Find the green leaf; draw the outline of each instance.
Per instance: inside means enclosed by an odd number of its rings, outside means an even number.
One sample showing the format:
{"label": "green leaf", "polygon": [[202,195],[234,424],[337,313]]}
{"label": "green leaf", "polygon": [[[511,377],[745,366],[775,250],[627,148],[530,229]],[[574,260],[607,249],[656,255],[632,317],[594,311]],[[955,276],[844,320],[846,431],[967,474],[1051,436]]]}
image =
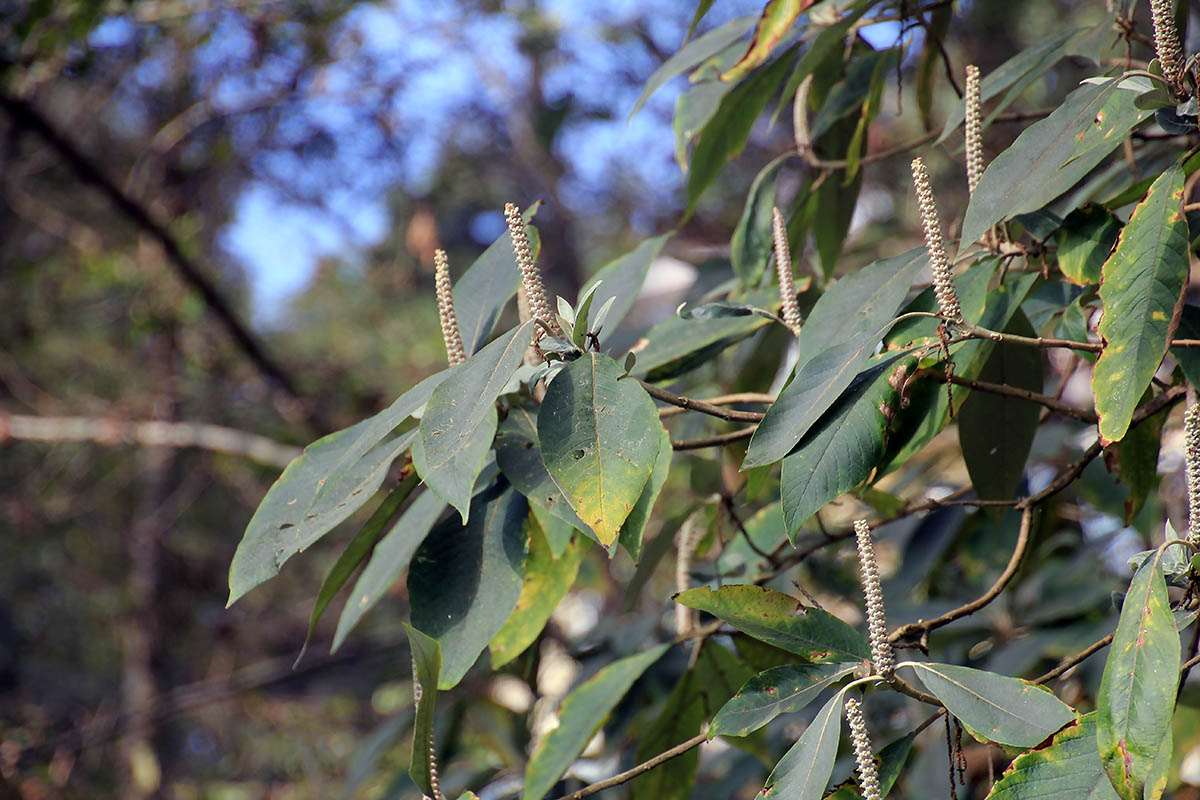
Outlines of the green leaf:
{"label": "green leaf", "polygon": [[751,442],[741,469],[769,464],[782,459],[802,439],[809,429],[846,389],[865,365],[880,337],[904,300],[917,273],[927,263],[927,253],[915,250],[900,256],[879,261],[839,280],[818,301],[798,338],[799,355],[793,379],[768,409]]}
{"label": "green leaf", "polygon": [[[713,79],[698,82],[688,91],[677,98],[674,111],[673,126],[676,159],[682,171],[686,172],[688,168],[688,149],[692,141],[698,136],[716,113],[722,100],[731,92],[734,86],[718,80]],[[727,59],[730,63],[736,56],[738,48],[735,44],[721,53],[717,58]]]}
{"label": "green leaf", "polygon": [[769,669],[753,677],[719,710],[708,731],[709,740],[719,735],[744,736],[764,726],[780,714],[798,711],[806,706],[831,684],[852,673],[858,668],[859,663],[826,663],[809,665],[785,665]]}
{"label": "green leaf", "polygon": [[1126,525],[1130,525],[1143,507],[1151,491],[1158,483],[1157,471],[1162,434],[1169,407],[1146,419],[1136,427],[1131,428],[1122,441],[1106,450],[1105,457],[1111,468],[1114,458],[1121,482],[1128,486],[1129,494],[1124,503],[1124,519]]}
{"label": "green leaf", "polygon": [[[958,432],[966,466],[979,498],[986,500],[1012,499],[1022,477],[1038,426],[1041,408],[1033,402],[999,395],[980,390],[972,390],[964,402],[958,416]],[[982,381],[1040,393],[1043,387],[1043,360],[1039,349],[1003,342],[995,345],[977,378]],[[1006,333],[1035,338],[1038,333],[1019,309],[1005,328]]]}
{"label": "green leaf", "polygon": [[[1015,55],[982,78],[980,85],[980,100],[985,103],[1005,90],[1009,90],[1001,102],[988,116],[987,123],[1012,103],[1022,91],[1039,78],[1070,52],[1073,44],[1094,29],[1084,28],[1057,32]],[[963,103],[956,103],[947,117],[942,133],[937,140],[938,145],[963,123],[965,109]]]}
{"label": "green leaf", "polygon": [[[686,672],[669,697],[663,709],[643,736],[634,757],[640,763],[696,735],[705,719],[709,718],[716,706],[725,701],[751,673],[745,663],[730,650],[709,641],[701,649],[693,667]],[[692,790],[699,761],[699,748],[693,749],[658,766],[631,782],[630,795],[632,800],[687,800]]]}
{"label": "green leaf", "polygon": [[[482,348],[492,333],[504,308],[516,292],[521,279],[516,264],[510,236],[507,231],[486,249],[456,283],[453,289],[453,302],[467,356],[473,355]],[[540,250],[540,239],[536,227],[526,224],[526,231],[532,255],[536,261]],[[522,217],[528,223],[538,211],[542,201],[536,201],[523,212]]]}
{"label": "green leaf", "polygon": [[228,606],[261,583],[273,577],[290,557],[304,550],[366,503],[382,483],[393,460],[402,453],[411,437],[394,437],[383,441],[414,412],[424,405],[438,385],[450,374],[449,370],[432,375],[399,397],[387,409],[366,420],[326,436],[309,445],[285,470],[270,488],[251,519],[230,565]]}
{"label": "green leaf", "polygon": [[408,566],[413,555],[446,507],[445,502],[433,492],[425,491],[405,510],[375,547],[369,562],[358,578],[340,615],[330,652],[336,652],[349,634],[367,612],[375,606]]}
{"label": "green leaf", "polygon": [[412,657],[414,690],[417,695],[411,760],[409,775],[423,793],[430,796],[434,795],[430,758],[434,745],[434,714],[441,667],[441,650],[438,642],[406,623],[404,627],[408,637]]}
{"label": "green leaf", "polygon": [[[861,173],[856,173],[846,186],[841,181],[830,179],[821,184],[808,198],[810,208],[808,213],[809,225],[823,275],[827,280],[833,276],[843,249],[857,203],[863,180]],[[859,155],[849,148],[844,155],[848,158]],[[832,135],[839,132],[836,127]]]}
{"label": "green leaf", "polygon": [[[630,118],[640,110],[651,95],[670,79],[696,66],[737,42],[755,25],[756,19],[755,15],[745,15],[737,18],[699,37],[681,48],[663,63],[649,78],[629,115]],[[692,26],[703,16],[701,9],[697,9],[697,16]]]}
{"label": "green leaf", "polygon": [[635,249],[603,266],[584,286],[581,296],[600,283],[595,292],[594,302],[602,306],[607,302],[614,301],[605,320],[604,331],[598,336],[602,343],[608,340],[611,333],[617,330],[619,324],[632,306],[645,279],[649,266],[658,256],[673,232],[669,232],[642,242]]}
{"label": "green leaf", "polygon": [[795,598],[779,592],[752,585],[728,585],[714,590],[704,587],[687,590],[676,595],[675,602],[711,614],[747,634],[784,650],[801,655],[813,661],[859,661],[870,657],[870,648],[864,637],[849,625],[821,609],[803,607]]}
{"label": "green leaf", "polygon": [[1117,241],[1122,225],[1104,206],[1089,204],[1068,215],[1056,235],[1059,267],[1065,277],[1073,283],[1080,285],[1099,284],[1102,267]]}
{"label": "green leaf", "polygon": [[685,36],[685,42],[690,39],[696,28],[710,9],[713,4],[714,0],[699,0]]}
{"label": "green leaf", "polygon": [[1092,385],[1101,441],[1105,445],[1123,439],[1138,402],[1159,367],[1179,318],[1189,271],[1188,225],[1180,207],[1184,180],[1183,170],[1174,165],[1157,178],[1121,233],[1116,249],[1105,263],[1099,295],[1104,309],[1097,329],[1105,345],[1094,367]]}
{"label": "green leaf", "polygon": [[489,643],[492,669],[497,669],[517,657],[538,637],[555,608],[574,583],[585,549],[578,537],[572,539],[561,556],[555,557],[552,553],[545,535],[530,515],[529,534],[529,549],[526,561],[522,588],[513,613]]}
{"label": "green leaf", "polygon": [[1051,115],[1025,129],[1014,143],[989,164],[969,202],[963,223],[960,250],[978,240],[993,225],[1021,214],[1038,210],[1072,187],[1119,145],[1130,130],[1152,113],[1135,107],[1133,92],[1115,91],[1116,83],[1103,85],[1084,85],[1072,92]]}
{"label": "green leaf", "polygon": [[654,403],[640,386],[631,379],[618,381],[622,369],[609,357],[599,353],[587,353],[567,366],[550,384],[538,413],[538,432],[546,470],[581,519],[588,523],[603,546],[610,547],[640,496],[652,470],[660,447],[662,429]]}
{"label": "green leaf", "polygon": [[551,478],[543,462],[537,430],[536,410],[525,406],[517,406],[511,409],[499,429],[496,440],[496,457],[499,468],[512,485],[534,505],[595,539],[592,529],[579,518],[562,492]]}
{"label": "green leaf", "polygon": [[775,766],[756,800],[765,800],[776,797],[792,800],[819,800],[823,795],[831,777],[837,752],[841,729],[841,715],[843,703],[843,692],[838,692],[820,711],[796,743]]}
{"label": "green leaf", "polygon": [[540,800],[550,790],[603,724],[608,715],[646,669],[661,657],[670,647],[670,643],[660,645],[642,653],[619,660],[605,667],[566,697],[559,711],[559,725],[543,738],[531,756],[526,771],[522,800]]}
{"label": "green leaf", "polygon": [[883,357],[858,376],[831,408],[816,422],[796,447],[783,460],[780,486],[786,533],[793,544],[796,533],[811,516],[826,504],[866,480],[883,457],[890,423],[899,407],[899,388],[916,367],[916,356],[906,356],[898,364],[896,355]]}
{"label": "green leaf", "polygon": [[846,77],[830,91],[820,110],[810,125],[810,134],[815,141],[831,129],[834,123],[860,108],[872,90],[872,86],[887,75],[889,71],[893,71],[900,52],[899,48],[889,48],[884,50],[867,52],[853,59],[847,67]]}
{"label": "green leaf", "polygon": [[747,141],[753,124],[785,77],[797,47],[793,46],[772,63],[757,71],[726,95],[721,101],[717,110],[701,132],[693,157],[687,188],[687,205],[684,218],[690,217],[701,195],[712,183],[727,161],[739,154]]}
{"label": "green leaf", "polygon": [[324,611],[357,567],[367,559],[375,545],[382,537],[387,526],[419,483],[419,477],[411,473],[389,494],[347,546],[326,576],[319,591],[311,616],[304,644],[296,663],[302,658],[318,622]]}
{"label": "green leaf", "polygon": [[738,82],[768,58],[771,52],[786,35],[800,15],[815,0],[769,0],[759,19],[753,36],[747,50],[740,60],[722,74],[720,80],[728,82]]}
{"label": "green leaf", "polygon": [[464,524],[468,521],[471,494],[476,480],[491,449],[497,422],[495,401],[521,363],[532,336],[533,321],[521,325],[490,343],[467,361],[454,369],[453,374],[439,385],[430,398],[420,424],[418,446],[414,446],[413,458],[415,467],[428,487],[461,512]]}
{"label": "green leaf", "polygon": [[920,680],[973,734],[984,740],[1021,747],[1033,747],[1076,718],[1074,712],[1050,692],[1014,678],[960,666],[934,663],[911,663]]}
{"label": "green leaf", "polygon": [[988,800],[1040,800],[1051,797],[1074,798],[1087,798],[1091,800],[1117,800],[1117,796],[1110,785],[1097,752],[1097,714],[1094,712],[1081,717],[1078,722],[1055,735],[1047,747],[1027,752],[1017,757],[988,794]]}
{"label": "green leaf", "polygon": [[636,504],[622,525],[618,537],[618,541],[636,563],[640,556],[644,530],[651,517],[652,510],[668,477],[671,461],[674,453],[668,432],[662,428],[660,436],[660,445],[651,474]]}
{"label": "green leaf", "polygon": [[473,515],[465,526],[452,516],[436,526],[413,558],[407,582],[413,625],[439,641],[444,657],[439,689],[450,689],[460,681],[511,614],[520,596],[526,555],[525,524],[529,506],[520,494],[498,485],[479,493],[472,502]]}
{"label": "green leaf", "polygon": [[1174,711],[1181,653],[1180,641],[1171,612],[1160,561],[1161,553],[1143,564],[1133,576],[1107,658],[1097,699],[1097,743],[1105,771],[1118,794],[1127,800],[1140,800],[1162,743],[1170,728]]}
{"label": "green leaf", "polygon": [[772,210],[775,205],[775,193],[776,181],[780,168],[793,154],[787,153],[772,160],[756,176],[750,188],[741,217],[731,239],[730,248],[730,257],[733,270],[744,287],[756,286],[760,281],[773,251]]}

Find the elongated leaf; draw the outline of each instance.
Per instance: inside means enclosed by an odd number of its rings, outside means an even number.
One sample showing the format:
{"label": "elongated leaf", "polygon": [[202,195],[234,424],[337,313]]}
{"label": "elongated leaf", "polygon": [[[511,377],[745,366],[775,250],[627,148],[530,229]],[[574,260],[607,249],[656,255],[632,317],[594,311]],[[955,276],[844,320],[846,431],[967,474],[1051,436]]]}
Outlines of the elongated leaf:
{"label": "elongated leaf", "polygon": [[756,800],[765,800],[776,797],[791,800],[819,800],[823,795],[831,777],[837,752],[841,729],[841,716],[843,704],[843,693],[838,692],[820,711],[796,743],[775,766]]}
{"label": "elongated leaf", "polygon": [[435,795],[432,787],[433,779],[430,757],[434,747],[434,714],[441,667],[441,652],[438,642],[406,623],[404,627],[408,636],[412,658],[414,690],[416,705],[411,763],[409,775],[425,795]]}
{"label": "elongated leaf", "polygon": [[989,164],[969,202],[962,229],[961,246],[965,247],[982,237],[991,226],[1020,214],[1038,210],[1072,187],[1118,146],[1130,130],[1149,116],[1151,112],[1136,108],[1134,92],[1116,90],[1116,83],[1101,86],[1086,84],[1073,91],[1051,115],[1025,129],[1014,143]]}
{"label": "elongated leaf", "polygon": [[858,663],[827,663],[808,665],[785,665],[769,669],[753,677],[719,710],[708,730],[709,740],[719,735],[745,736],[767,724],[780,714],[798,711],[806,706],[831,684],[855,671]]}
{"label": "elongated leaf", "polygon": [[301,552],[367,502],[381,484],[393,460],[402,453],[407,440],[394,438],[382,441],[427,401],[434,390],[451,372],[443,371],[428,378],[401,396],[382,412],[350,427],[324,437],[311,444],[284,471],[269,490],[251,519],[231,563],[229,577],[230,593],[227,605],[231,605],[248,591],[277,574],[280,568],[292,555]]}
{"label": "elongated leaf", "polygon": [[327,606],[360,564],[366,560],[375,544],[382,538],[389,523],[419,483],[419,478],[414,474],[410,474],[389,494],[347,546],[324,579],[312,612],[304,644],[297,662],[302,658],[319,620]]}
{"label": "elongated leaf", "polygon": [[631,512],[622,525],[617,540],[635,562],[639,559],[644,531],[650,519],[653,508],[667,479],[673,452],[668,432],[662,428],[660,436],[660,445],[650,477]]}
{"label": "elongated leaf", "polygon": [[[733,90],[734,86],[714,78],[697,82],[691,89],[677,98],[674,111],[673,124],[676,160],[682,170],[686,173],[689,163],[689,148],[694,139],[701,134],[705,127],[716,113],[723,99]],[[714,58],[730,64],[737,56],[739,45],[733,45]]]}
{"label": "elongated leaf", "polygon": [[646,669],[661,657],[671,645],[663,644],[639,654],[619,660],[605,667],[566,697],[559,711],[559,726],[544,737],[531,756],[526,772],[522,800],[540,800],[550,790],[603,724],[608,715]]}
{"label": "elongated leaf", "polygon": [[1161,553],[1139,567],[1132,579],[1108,655],[1097,699],[1097,743],[1104,768],[1113,787],[1123,799],[1142,798],[1145,784],[1155,770],[1155,759],[1171,725],[1178,681],[1181,646],[1170,608],[1161,565]]}
{"label": "elongated leaf", "polygon": [[499,468],[512,485],[534,505],[589,536],[595,536],[590,527],[580,519],[547,471],[542,459],[537,429],[536,410],[525,406],[517,406],[510,410],[508,416],[500,426],[496,441],[496,457]]}
{"label": "elongated leaf", "polygon": [[858,0],[839,20],[821,29],[811,40],[784,87],[780,102],[771,118],[772,126],[778,118],[784,106],[790,102],[802,81],[826,64],[827,59],[838,57],[845,44],[846,37],[851,28],[878,0]]}
{"label": "elongated leaf", "polygon": [[[482,348],[492,333],[505,306],[514,295],[520,282],[510,236],[507,231],[486,249],[456,283],[453,289],[453,301],[467,356],[473,355]],[[536,260],[540,250],[540,239],[536,227],[526,224],[526,231],[532,255]],[[540,206],[542,201],[536,201],[523,212],[523,218],[528,224]]]}
{"label": "elongated leaf", "polygon": [[452,516],[434,528],[414,557],[407,581],[413,625],[439,641],[444,659],[439,689],[449,689],[457,684],[510,616],[520,596],[526,555],[525,521],[529,508],[523,496],[499,485],[479,493],[472,502],[475,513],[465,527]]}
{"label": "elongated leaf", "polygon": [[1057,233],[1059,267],[1065,277],[1072,282],[1081,285],[1097,284],[1101,281],[1102,268],[1118,238],[1121,226],[1114,216],[1102,206],[1090,204],[1073,212],[1064,220],[1063,225]]}
{"label": "elongated leaf", "polygon": [[769,464],[782,459],[803,437],[812,425],[837,399],[862,369],[889,322],[903,302],[917,273],[926,262],[927,255],[917,250],[903,255],[879,261],[838,281],[818,301],[802,330],[798,340],[799,355],[793,379],[767,411],[751,442],[741,469]]}
{"label": "elongated leaf", "polygon": [[913,667],[921,682],[972,732],[985,740],[1021,747],[1033,747],[1076,718],[1072,710],[1051,693],[1014,678],[960,666],[932,663],[916,663]]}
{"label": "elongated leaf", "polygon": [[513,613],[489,643],[492,668],[497,669],[518,656],[538,637],[559,602],[573,586],[585,549],[578,537],[573,538],[561,556],[554,557],[544,534],[530,515],[529,534],[529,551],[526,561],[522,588]]}
{"label": "elongated leaf", "polygon": [[699,138],[692,161],[687,188],[687,203],[685,219],[692,214],[700,197],[715,179],[727,161],[739,154],[747,141],[754,122],[786,76],[796,49],[794,45],[773,62],[754,73],[723,98],[716,112],[705,126]]}
{"label": "elongated leaf", "polygon": [[[1194,386],[1200,386],[1200,348],[1172,347],[1171,354],[1178,362],[1185,378]],[[1181,310],[1180,321],[1173,338],[1200,339],[1200,307],[1185,304]]]}
{"label": "elongated leaf", "polygon": [[[709,641],[702,647],[694,665],[676,685],[661,712],[641,739],[635,758],[640,763],[696,735],[704,721],[710,717],[717,706],[730,697],[741,683],[750,677],[752,671],[733,651]],[[699,761],[699,750],[694,748],[638,777],[631,784],[630,800],[687,800],[692,790]]]}
{"label": "elongated leaf", "polygon": [[864,637],[849,625],[821,609],[805,609],[796,599],[780,592],[752,585],[730,585],[714,590],[704,587],[684,591],[675,596],[675,602],[709,613],[747,634],[784,650],[801,655],[813,661],[856,661],[869,658],[870,648]]}
{"label": "elongated leaf", "polygon": [[417,471],[428,486],[462,514],[463,522],[467,523],[472,490],[492,444],[497,424],[495,401],[520,364],[531,339],[533,324],[531,320],[501,336],[457,368],[431,395],[420,425],[419,445],[414,448],[413,458]]}
{"label": "elongated leaf", "polygon": [[1118,800],[1106,776],[1096,748],[1097,714],[1094,712],[1081,717],[1077,723],[1056,734],[1047,747],[1025,753],[1014,760],[988,795],[988,800],[1039,800],[1050,797],[1085,798],[1092,800]]}
{"label": "elongated leaf", "polygon": [[373,608],[393,584],[398,580],[427,534],[446,508],[446,503],[432,491],[424,491],[390,528],[376,546],[367,565],[359,576],[341,613],[333,640],[331,651],[335,652],[364,615]]}
{"label": "elongated leaf", "polygon": [[[985,500],[999,500],[1012,498],[1023,475],[1040,417],[1040,407],[1032,402],[976,390],[968,395],[958,416],[959,438],[968,472],[979,497]],[[1040,393],[1043,385],[1043,359],[1038,349],[1010,343],[998,343],[977,377],[982,381]],[[1018,310],[1004,331],[1021,336],[1036,337],[1035,330],[1023,313]]]}
{"label": "elongated leaf", "polygon": [[721,75],[721,80],[728,82],[737,82],[766,60],[772,51],[785,36],[803,11],[813,4],[813,0],[769,0],[757,23],[754,34],[745,55],[732,67]]}
{"label": "elongated leaf", "polygon": [[793,543],[796,533],[817,510],[867,479],[883,457],[890,423],[899,407],[899,388],[916,367],[916,357],[908,356],[897,361],[899,355],[894,354],[874,361],[813,426],[792,452],[783,459],[780,485],[786,532]]}
{"label": "elongated leaf", "polygon": [[744,287],[756,286],[761,278],[773,251],[772,213],[775,203],[775,188],[779,170],[792,154],[784,154],[769,162],[756,176],[748,193],[742,215],[732,237],[730,245],[730,258],[733,269]]}
{"label": "elongated leaf", "polygon": [[609,356],[588,352],[572,363],[551,382],[538,413],[538,434],[547,471],[580,518],[588,524],[604,547],[611,546],[645,487],[660,447],[662,429],[653,401],[633,379],[618,380],[623,371]]}
{"label": "elongated leaf", "polygon": [[1178,322],[1189,271],[1187,222],[1180,208],[1184,177],[1182,169],[1174,165],[1157,178],[1121,233],[1116,248],[1104,265],[1100,295],[1103,311],[1098,331],[1105,345],[1093,371],[1092,384],[1101,440],[1105,445],[1123,439],[1138,402],[1159,367]]}
{"label": "elongated leaf", "polygon": [[[694,67],[735,43],[754,27],[756,20],[755,15],[746,15],[735,19],[699,37],[678,50],[659,67],[649,78],[629,115],[630,118],[639,111],[651,95],[670,79]],[[703,15],[698,8],[696,22]]]}
{"label": "elongated leaf", "polygon": [[641,288],[650,265],[656,259],[673,231],[644,241],[633,250],[603,266],[584,286],[581,296],[598,283],[592,304],[599,309],[609,300],[613,301],[599,337],[601,342],[607,341],[633,305]]}
{"label": "elongated leaf", "polygon": [[[1016,54],[984,77],[980,84],[980,100],[985,103],[1005,90],[1009,90],[1004,99],[990,115],[987,121],[1010,104],[1028,85],[1046,72],[1071,51],[1071,44],[1091,29],[1076,29],[1057,32]],[[940,145],[964,120],[964,106],[960,103],[955,105],[947,117],[942,133],[937,141]]]}
{"label": "elongated leaf", "polygon": [[847,68],[846,77],[831,90],[817,115],[810,124],[810,134],[815,141],[831,129],[834,123],[860,108],[872,90],[872,86],[886,75],[889,71],[893,71],[900,52],[897,47],[884,50],[867,52],[851,61]]}

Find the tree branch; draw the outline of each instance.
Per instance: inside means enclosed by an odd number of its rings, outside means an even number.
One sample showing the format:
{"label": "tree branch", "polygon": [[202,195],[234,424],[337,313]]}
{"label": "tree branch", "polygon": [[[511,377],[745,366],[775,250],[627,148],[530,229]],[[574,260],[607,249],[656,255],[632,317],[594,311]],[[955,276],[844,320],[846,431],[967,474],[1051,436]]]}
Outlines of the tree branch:
{"label": "tree branch", "polygon": [[924,369],[917,372],[917,377],[930,377],[959,386],[998,395],[1024,400],[1041,405],[1050,410],[1089,424],[1096,424],[1098,419],[1094,411],[1071,406],[1054,397],[1011,386],[980,381],[955,375],[949,375],[941,371]]}
{"label": "tree branch", "polygon": [[555,800],[579,800],[606,789],[623,784],[653,769],[661,764],[687,752],[708,740],[706,733],[701,733],[647,760],[626,771],[605,780],[591,784],[573,793],[559,797]]}
{"label": "tree branch", "polygon": [[76,417],[50,417],[0,413],[0,445],[9,439],[52,443],[74,441],[86,441],[109,446],[128,444],[150,447],[195,448],[245,457],[255,462],[284,468],[302,452],[300,448],[278,442],[260,435],[223,426],[200,423],[154,421],[127,421],[115,419]]}
{"label": "tree branch", "polygon": [[100,190],[122,215],[157,242],[181,279],[199,293],[205,304],[226,329],[235,343],[258,369],[305,409],[306,416],[323,432],[331,429],[301,393],[291,375],[267,353],[263,345],[240,320],[218,288],[204,273],[198,264],[185,254],[177,240],[164,226],[154,219],[149,211],[127,194],[27,101],[0,91],[0,106],[17,127],[31,131],[55,151],[79,180]]}
{"label": "tree branch", "polygon": [[699,449],[712,446],[718,446],[750,438],[757,428],[757,424],[723,434],[689,440],[672,441],[672,448],[676,451]]}
{"label": "tree branch", "polygon": [[[741,392],[717,396],[701,401],[713,406],[720,406],[746,403],[763,404],[768,405],[775,402],[776,398],[774,395],[754,392]],[[662,408],[659,412],[660,418],[666,418],[682,414],[689,410],[695,410],[682,406],[672,405],[672,407]]]}
{"label": "tree branch", "polygon": [[684,410],[696,411],[728,421],[741,421],[758,422],[765,416],[759,412],[750,412],[727,409],[705,401],[692,399],[680,396],[645,381],[638,381],[651,397]]}

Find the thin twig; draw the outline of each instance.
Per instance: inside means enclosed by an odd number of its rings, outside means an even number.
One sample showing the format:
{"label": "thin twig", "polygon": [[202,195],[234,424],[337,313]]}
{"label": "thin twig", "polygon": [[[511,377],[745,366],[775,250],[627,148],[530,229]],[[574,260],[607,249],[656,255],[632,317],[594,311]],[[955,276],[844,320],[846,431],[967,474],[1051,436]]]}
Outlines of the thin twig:
{"label": "thin twig", "polygon": [[921,620],[900,626],[889,635],[888,639],[892,644],[926,634],[980,610],[995,600],[1003,591],[1018,571],[1027,550],[1032,526],[1033,508],[1024,507],[1022,514],[1016,543],[1007,565],[1002,573],[988,590],[977,598],[931,620]]}
{"label": "thin twig", "polygon": [[689,440],[672,441],[672,450],[679,451],[701,449],[706,447],[723,445],[743,440],[751,437],[758,426],[754,425],[723,434]]}
{"label": "thin twig", "polygon": [[[776,397],[770,394],[751,392],[743,392],[716,396],[700,401],[712,406],[719,406],[739,404],[770,404],[776,401]],[[659,414],[660,418],[667,418],[682,414],[693,409],[681,406],[673,405],[669,407],[660,409]]]}
{"label": "thin twig", "polygon": [[707,733],[701,733],[641,763],[630,769],[604,780],[589,785],[573,793],[556,798],[556,800],[578,800],[609,788],[623,784],[653,769],[661,764],[687,752],[707,741]]}
{"label": "thin twig", "polygon": [[51,443],[84,441],[110,446],[131,444],[149,447],[195,448],[240,456],[261,463],[284,468],[301,453],[301,449],[260,435],[223,426],[202,423],[151,421],[129,421],[109,418],[61,417],[10,414],[0,413],[0,445],[8,439]]}
{"label": "thin twig", "polygon": [[1089,424],[1095,424],[1099,421],[1094,411],[1073,407],[1055,398],[1016,387],[971,379],[934,370],[923,369],[917,372],[917,377],[930,377],[975,390],[1028,401],[1041,405],[1064,416],[1070,417]]}
{"label": "thin twig", "polygon": [[1052,670],[1033,680],[1035,684],[1045,683],[1060,676],[1095,653],[1111,644],[1115,634],[1109,634],[1078,653],[1065,658]]}
{"label": "thin twig", "polygon": [[685,410],[695,411],[729,421],[741,421],[758,422],[765,416],[759,412],[747,412],[724,408],[704,401],[680,396],[645,381],[639,380],[639,382],[651,397]]}

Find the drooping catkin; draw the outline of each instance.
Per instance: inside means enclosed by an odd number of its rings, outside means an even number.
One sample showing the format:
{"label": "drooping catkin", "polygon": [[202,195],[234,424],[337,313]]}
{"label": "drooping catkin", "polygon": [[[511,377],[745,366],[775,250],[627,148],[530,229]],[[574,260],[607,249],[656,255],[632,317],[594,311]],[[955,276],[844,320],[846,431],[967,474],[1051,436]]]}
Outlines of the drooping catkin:
{"label": "drooping catkin", "polygon": [[[514,251],[515,260],[520,273],[530,310],[534,318],[543,321],[557,335],[562,335],[556,319],[549,305],[541,276],[532,254],[519,208],[515,204],[509,203],[505,205],[505,215]],[[543,332],[540,326],[534,331],[534,343],[540,339]]]}
{"label": "drooping catkin", "polygon": [[964,320],[953,281],[950,262],[944,245],[940,223],[927,169],[922,159],[918,158],[912,161],[912,171],[929,257],[934,289],[942,316],[948,321],[960,323]]}
{"label": "drooping catkin", "polygon": [[890,680],[894,671],[894,653],[887,634],[884,604],[870,528],[864,519],[854,522],[860,565],[861,581],[863,585],[868,623],[868,631],[873,664],[877,673],[886,679]]}
{"label": "drooping catkin", "polygon": [[786,224],[780,210],[775,206],[772,215],[772,225],[776,263],[781,298],[782,318],[785,324],[795,335],[799,335],[801,321],[792,268],[792,263],[787,238]]}
{"label": "drooping catkin", "polygon": [[984,165],[981,126],[980,76],[978,66],[968,65],[966,69],[965,110],[965,143],[968,186],[969,194],[973,194],[984,171]]}
{"label": "drooping catkin", "polygon": [[1185,413],[1185,462],[1189,504],[1187,540],[1193,544],[1200,545],[1200,403],[1191,403]]}
{"label": "drooping catkin", "polygon": [[881,795],[876,762],[872,750],[860,702],[853,698],[847,698],[845,702],[846,718],[849,725],[856,759],[860,792],[865,800],[880,800]]}
{"label": "drooping catkin", "polygon": [[435,270],[435,289],[438,306],[440,324],[450,367],[466,361],[465,352],[460,330],[456,317],[453,302],[452,285],[449,273],[448,260],[445,250],[437,249],[434,254]]}
{"label": "drooping catkin", "polygon": [[1184,60],[1174,16],[1174,3],[1170,0],[1151,0],[1151,7],[1154,35],[1155,49],[1164,78],[1177,87],[1182,76]]}

